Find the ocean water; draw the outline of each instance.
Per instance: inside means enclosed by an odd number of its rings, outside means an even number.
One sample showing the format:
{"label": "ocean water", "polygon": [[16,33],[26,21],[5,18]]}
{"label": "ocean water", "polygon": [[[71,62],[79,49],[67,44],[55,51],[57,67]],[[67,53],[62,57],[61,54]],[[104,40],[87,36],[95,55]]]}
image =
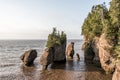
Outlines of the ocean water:
{"label": "ocean water", "polygon": [[[74,61],[67,62],[64,64],[58,64],[54,66],[59,66],[57,67],[53,67],[53,69],[48,68],[50,69],[46,70],[48,71],[42,72],[42,67],[39,63],[39,60],[42,53],[45,48],[46,42],[46,40],[0,40],[0,80],[91,80],[92,76],[93,76],[96,78],[92,80],[111,80],[111,76],[102,74],[99,69],[91,67],[90,65],[90,67],[94,69],[91,71],[87,71],[89,66],[86,66],[84,62],[84,53],[81,49],[81,48],[83,41],[84,40],[68,40],[67,43],[71,42],[71,41],[75,43],[75,53],[79,53],[80,57],[80,61],[72,60]],[[23,66],[21,60],[20,61],[20,57],[26,50],[30,50],[28,49],[36,49],[38,54],[37,58],[35,60],[35,66],[33,67],[27,68]],[[101,77],[105,78],[103,79],[99,78]],[[91,75],[92,74],[94,75]],[[100,79],[97,79],[98,78]]]}
{"label": "ocean water", "polygon": [[17,73],[19,69],[21,65],[21,63],[20,56],[27,50],[32,49],[36,49],[38,53],[38,57],[39,57],[43,50],[45,46],[46,42],[45,40],[1,40],[0,43],[0,77],[7,75],[9,76],[9,75],[13,74],[17,74],[16,71]]}

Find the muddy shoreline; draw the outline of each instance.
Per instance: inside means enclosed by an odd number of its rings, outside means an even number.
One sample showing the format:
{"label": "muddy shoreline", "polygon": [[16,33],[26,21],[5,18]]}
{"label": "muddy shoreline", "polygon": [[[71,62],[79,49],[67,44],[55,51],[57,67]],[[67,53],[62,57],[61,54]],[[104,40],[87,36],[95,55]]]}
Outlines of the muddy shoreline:
{"label": "muddy shoreline", "polygon": [[106,75],[102,69],[94,66],[91,64],[83,64],[85,63],[81,61],[77,61],[73,60],[75,61],[70,60],[72,61],[68,61],[65,63],[59,63],[61,64],[56,63],[52,65],[51,64],[48,68],[48,70],[42,71],[40,68],[39,64],[36,63],[34,66],[30,67],[24,67],[22,64],[20,68],[20,71],[17,72],[9,75],[4,75],[0,76],[0,80],[112,80],[112,75]]}

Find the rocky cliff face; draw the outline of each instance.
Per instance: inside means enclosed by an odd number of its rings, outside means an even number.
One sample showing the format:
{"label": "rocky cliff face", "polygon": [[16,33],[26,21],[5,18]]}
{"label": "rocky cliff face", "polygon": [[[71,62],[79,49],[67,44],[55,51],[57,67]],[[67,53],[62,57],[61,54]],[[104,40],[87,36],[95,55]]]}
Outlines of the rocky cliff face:
{"label": "rocky cliff face", "polygon": [[92,42],[89,42],[86,40],[82,47],[83,51],[84,49],[85,55],[84,53],[85,58],[85,62],[90,62],[96,64],[98,66],[102,65],[100,63],[99,50],[99,38],[97,37],[96,36]]}
{"label": "rocky cliff face", "polygon": [[105,38],[105,34],[102,34],[99,40],[99,46],[98,44],[99,48],[99,52],[100,62],[103,69],[107,72],[113,72],[115,67],[114,61],[115,63],[114,59],[110,54],[109,50],[105,49],[107,48],[111,47],[110,46],[107,42]]}
{"label": "rocky cliff face", "polygon": [[85,59],[86,61],[90,61],[96,64],[97,62],[97,65],[100,61],[101,66],[105,71],[107,73],[113,73],[113,80],[120,80],[120,64],[118,60],[116,64],[116,59],[111,56],[110,54],[111,54],[109,50],[110,46],[111,47],[108,43],[105,37],[107,36],[104,34],[103,34],[98,38],[99,37],[95,37],[93,41],[91,43],[86,41],[85,40],[85,44],[84,42],[82,49],[83,48],[85,52]]}
{"label": "rocky cliff face", "polygon": [[117,65],[116,63],[116,68],[114,73],[113,76],[112,80],[120,80],[120,61],[118,61]]}
{"label": "rocky cliff face", "polygon": [[91,43],[87,43],[87,40],[85,44],[84,42],[85,46],[84,44],[85,48],[84,51],[85,49],[85,60],[88,61],[88,60],[96,64],[101,64],[101,66],[106,72],[110,72],[114,71],[115,64],[114,63],[114,57],[113,59],[109,52],[106,48],[110,47],[105,38],[105,34],[102,34],[100,38],[96,37],[94,39]]}
{"label": "rocky cliff face", "polygon": [[99,38],[97,37],[95,37],[93,43],[92,41],[92,45],[91,45],[94,53],[93,62],[94,63],[98,65],[100,65],[100,61],[99,52]]}

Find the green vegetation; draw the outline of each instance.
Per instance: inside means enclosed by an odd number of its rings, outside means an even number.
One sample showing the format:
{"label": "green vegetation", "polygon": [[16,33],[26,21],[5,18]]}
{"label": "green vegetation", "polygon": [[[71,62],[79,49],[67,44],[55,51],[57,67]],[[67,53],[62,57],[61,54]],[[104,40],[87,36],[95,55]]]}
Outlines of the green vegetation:
{"label": "green vegetation", "polygon": [[111,52],[114,57],[115,55],[115,57],[120,55],[120,0],[112,0],[110,3],[110,9],[108,10],[105,5],[105,3],[100,5],[93,6],[91,11],[88,15],[83,24],[82,29],[82,33],[88,40],[88,44],[91,40],[92,42],[95,37],[100,37],[102,33],[105,33],[107,35],[106,38],[108,42],[112,47],[113,48],[109,49]]}
{"label": "green vegetation", "polygon": [[55,29],[57,28],[53,28],[53,32],[50,34],[49,34],[47,43],[46,47],[53,47],[57,45],[61,45],[65,43],[66,43],[66,34],[62,31],[60,35],[60,32]]}
{"label": "green vegetation", "polygon": [[99,5],[93,6],[91,11],[88,15],[84,22],[83,26],[82,27],[82,34],[86,37],[90,39],[88,40],[92,40],[96,35],[98,37],[102,34],[104,26],[102,25],[104,25],[103,22],[104,24],[103,19],[104,19],[108,18],[107,13],[108,15],[108,10],[105,5],[101,4],[103,5]]}
{"label": "green vegetation", "polygon": [[111,44],[113,47],[113,54],[114,52],[117,56],[120,55],[119,51],[120,53],[120,0],[112,0],[110,4],[110,8],[109,12],[110,20],[111,25],[109,26],[108,27],[108,35],[107,35],[110,41],[110,43],[113,43]]}

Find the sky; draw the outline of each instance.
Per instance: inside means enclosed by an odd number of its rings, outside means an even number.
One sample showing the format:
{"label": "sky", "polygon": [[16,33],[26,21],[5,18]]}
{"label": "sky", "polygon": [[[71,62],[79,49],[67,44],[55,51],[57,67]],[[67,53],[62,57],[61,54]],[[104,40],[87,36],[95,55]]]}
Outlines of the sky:
{"label": "sky", "polygon": [[58,30],[63,31],[67,34],[67,38],[70,39],[79,39],[83,38],[81,35],[81,27],[84,21],[84,20],[87,16],[88,12],[90,12],[93,5],[101,4],[106,1],[106,5],[109,6],[109,4],[110,0],[0,0],[0,40],[3,39],[47,39],[49,33],[51,33],[53,27],[56,27]]}

